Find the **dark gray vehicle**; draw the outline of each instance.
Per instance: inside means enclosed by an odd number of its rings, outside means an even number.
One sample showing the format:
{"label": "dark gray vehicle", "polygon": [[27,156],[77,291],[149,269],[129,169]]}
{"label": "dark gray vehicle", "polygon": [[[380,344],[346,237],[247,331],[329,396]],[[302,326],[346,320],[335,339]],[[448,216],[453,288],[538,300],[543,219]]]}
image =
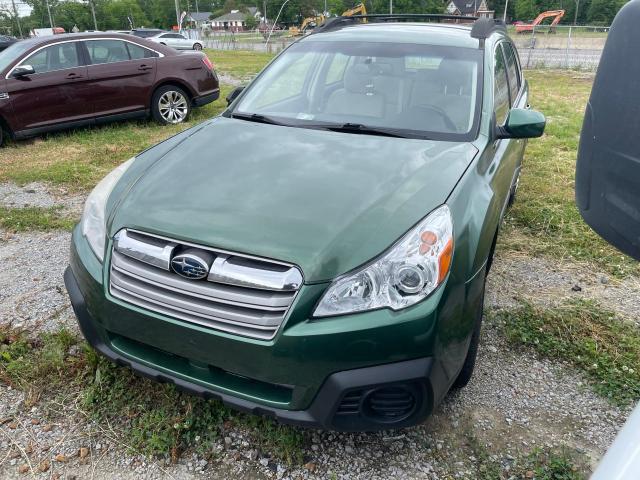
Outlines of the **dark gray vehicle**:
{"label": "dark gray vehicle", "polygon": [[[581,214],[587,223],[607,241],[634,258],[640,260],[640,113],[636,99],[640,90],[640,59],[637,54],[637,47],[640,43],[640,0],[633,0],[623,7],[614,20],[603,52],[586,112],[579,147],[576,175],[576,201]],[[640,470],[640,404],[632,414],[590,480],[638,480]]]}

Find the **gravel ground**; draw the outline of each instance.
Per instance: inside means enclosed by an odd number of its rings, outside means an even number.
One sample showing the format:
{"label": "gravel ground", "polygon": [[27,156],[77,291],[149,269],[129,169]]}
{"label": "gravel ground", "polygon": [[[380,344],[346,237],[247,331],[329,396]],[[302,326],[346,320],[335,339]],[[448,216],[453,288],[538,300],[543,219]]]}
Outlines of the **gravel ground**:
{"label": "gravel ground", "polygon": [[[216,447],[213,461],[187,455],[173,465],[129,453],[120,436],[107,425],[98,425],[87,420],[72,398],[57,404],[27,408],[22,393],[0,386],[0,478],[23,478],[29,473],[40,478],[119,478],[334,478],[343,479],[476,478],[477,453],[471,446],[476,441],[507,468],[522,451],[528,451],[534,446],[570,446],[583,452],[595,462],[609,445],[628,413],[612,406],[589,390],[584,379],[568,366],[511,350],[498,333],[499,326],[487,322],[483,330],[476,373],[468,387],[450,396],[425,424],[407,430],[374,434],[342,434],[314,431],[309,433],[310,442],[305,448],[306,466],[292,469],[266,458],[251,445],[248,432],[241,426],[231,426]],[[56,329],[60,325],[76,328],[63,285],[62,274],[67,262],[69,233],[29,233],[17,235],[0,232],[0,322],[19,325],[33,332]],[[488,283],[487,301],[490,308],[507,308],[515,304],[515,298],[526,298],[549,306],[564,298],[578,295],[597,299],[604,305],[630,317],[640,309],[640,287],[637,280],[616,281],[586,266],[551,263],[546,260],[505,253],[498,256]],[[24,474],[18,473],[28,457],[32,468]],[[578,293],[571,289],[575,284],[582,288]]]}
{"label": "gravel ground", "polygon": [[0,206],[12,208],[39,207],[44,208],[57,207],[61,207],[63,214],[72,217],[79,217],[81,213],[85,197],[84,195],[72,195],[65,189],[61,187],[53,187],[43,183],[35,182],[21,186],[16,185],[15,183],[7,182],[0,184]]}

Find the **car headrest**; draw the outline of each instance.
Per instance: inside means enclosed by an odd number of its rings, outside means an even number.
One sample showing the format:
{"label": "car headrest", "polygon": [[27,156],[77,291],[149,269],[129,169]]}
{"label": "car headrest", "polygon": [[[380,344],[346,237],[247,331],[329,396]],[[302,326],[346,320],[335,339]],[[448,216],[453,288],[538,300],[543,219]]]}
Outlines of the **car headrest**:
{"label": "car headrest", "polygon": [[460,91],[467,88],[471,85],[472,63],[465,61],[450,59],[445,59],[440,64],[438,70],[438,76],[440,77],[440,81],[447,87],[447,93],[463,93]]}
{"label": "car headrest", "polygon": [[346,90],[352,93],[366,93],[373,89],[373,75],[368,66],[363,64],[357,64],[347,69],[344,76],[344,85]]}

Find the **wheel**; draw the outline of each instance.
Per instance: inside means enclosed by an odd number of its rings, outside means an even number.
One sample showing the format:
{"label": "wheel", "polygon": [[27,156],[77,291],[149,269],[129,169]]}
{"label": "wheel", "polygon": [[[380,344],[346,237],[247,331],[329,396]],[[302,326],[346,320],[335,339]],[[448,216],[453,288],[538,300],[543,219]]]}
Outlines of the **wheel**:
{"label": "wheel", "polygon": [[188,118],[191,108],[190,98],[182,88],[172,85],[166,85],[156,90],[153,96],[151,108],[153,119],[162,124],[177,124],[184,121]]}
{"label": "wheel", "polygon": [[193,46],[193,50],[200,51],[201,51],[203,47],[202,46],[200,43],[195,43]]}
{"label": "wheel", "polygon": [[475,366],[476,361],[483,315],[484,301],[484,287],[483,285],[482,297],[479,308],[476,314],[476,320],[469,347],[462,368],[452,386],[452,389],[459,389],[465,387],[469,382],[472,376]]}

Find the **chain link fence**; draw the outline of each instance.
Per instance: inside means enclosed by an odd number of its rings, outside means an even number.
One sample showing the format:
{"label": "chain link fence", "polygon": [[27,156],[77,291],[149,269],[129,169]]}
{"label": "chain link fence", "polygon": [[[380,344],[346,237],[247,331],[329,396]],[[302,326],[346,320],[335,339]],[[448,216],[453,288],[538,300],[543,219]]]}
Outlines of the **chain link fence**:
{"label": "chain link fence", "polygon": [[[519,51],[522,67],[526,69],[542,68],[569,69],[596,71],[608,33],[609,27],[595,26],[535,26],[532,30],[521,33],[517,33],[515,26],[509,26],[508,31]],[[226,50],[243,50],[278,53],[295,39],[288,36],[288,32],[281,30],[275,30],[267,44],[266,40],[267,34],[258,31],[246,32],[211,31],[190,30],[186,34],[191,38],[201,39],[207,48]]]}
{"label": "chain link fence", "polygon": [[519,51],[522,67],[527,69],[540,68],[570,69],[596,71],[608,33],[609,27],[593,26],[535,26],[532,31],[517,33],[515,28],[510,26],[509,33]]}

